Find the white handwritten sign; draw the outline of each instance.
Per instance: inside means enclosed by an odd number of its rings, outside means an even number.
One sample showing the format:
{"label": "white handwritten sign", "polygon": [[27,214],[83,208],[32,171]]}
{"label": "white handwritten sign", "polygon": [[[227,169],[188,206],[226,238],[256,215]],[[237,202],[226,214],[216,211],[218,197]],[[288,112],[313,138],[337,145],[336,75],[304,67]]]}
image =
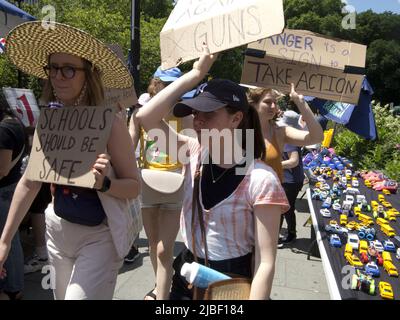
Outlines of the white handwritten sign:
{"label": "white handwritten sign", "polygon": [[195,59],[201,56],[203,43],[207,44],[211,53],[219,52],[271,36],[282,32],[284,25],[283,5],[282,0],[181,0],[176,4],[160,34],[162,68],[170,68],[187,61]]}
{"label": "white handwritten sign", "polygon": [[27,177],[31,180],[47,182],[65,185],[69,185],[93,188],[95,181],[92,169],[98,154],[105,152],[112,125],[116,110],[116,108],[110,107],[69,107],[52,109],[48,108],[43,108],[41,112],[34,136],[30,158],[27,169]]}
{"label": "white handwritten sign", "polygon": [[19,118],[23,124],[27,127],[35,127],[40,113],[36,99],[31,89],[7,88],[3,88],[4,95],[11,109],[15,116]]}

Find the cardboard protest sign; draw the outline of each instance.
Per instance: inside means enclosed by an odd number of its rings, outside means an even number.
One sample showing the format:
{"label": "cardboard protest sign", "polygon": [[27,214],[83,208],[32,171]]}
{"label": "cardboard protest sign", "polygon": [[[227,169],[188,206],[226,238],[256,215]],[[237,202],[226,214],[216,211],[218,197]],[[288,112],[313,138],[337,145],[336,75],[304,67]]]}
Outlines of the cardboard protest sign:
{"label": "cardboard protest sign", "polygon": [[23,124],[27,127],[34,127],[36,124],[39,117],[40,111],[35,97],[31,89],[7,88],[3,88],[4,95],[11,109],[15,116],[19,118]]}
{"label": "cardboard protest sign", "polygon": [[[105,99],[104,104],[110,106],[118,106],[118,102],[123,108],[127,108],[136,105],[137,101],[138,101],[136,93],[134,86],[130,88],[124,89],[117,89],[105,88]],[[118,44],[109,44],[109,48],[113,50],[122,61],[126,61],[125,60],[122,49]]]}
{"label": "cardboard protest sign", "polygon": [[95,181],[92,171],[92,167],[97,158],[97,155],[105,152],[112,125],[116,110],[114,107],[97,107],[42,108],[41,112],[34,136],[30,158],[26,172],[28,179],[59,184],[93,188]]}
{"label": "cardboard protest sign", "polygon": [[366,55],[366,46],[344,41],[329,38],[306,31],[300,30],[286,30],[281,34],[249,44],[241,79],[241,83],[262,87],[272,87],[285,92],[290,92],[290,82],[294,83],[298,92],[303,94],[330,100],[348,103],[357,104],[362,86]]}
{"label": "cardboard protest sign", "polygon": [[201,56],[203,43],[207,44],[211,53],[220,52],[227,49],[237,47],[276,34],[281,33],[284,27],[284,17],[282,0],[187,0],[177,2],[161,32],[160,39],[162,67],[166,69],[176,66],[184,62],[195,59]]}

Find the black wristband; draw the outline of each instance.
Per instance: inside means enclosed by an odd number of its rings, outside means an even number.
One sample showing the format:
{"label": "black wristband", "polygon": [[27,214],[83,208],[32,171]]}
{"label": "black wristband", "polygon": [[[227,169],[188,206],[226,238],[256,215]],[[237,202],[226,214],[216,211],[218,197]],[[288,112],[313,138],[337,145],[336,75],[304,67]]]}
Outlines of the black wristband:
{"label": "black wristband", "polygon": [[102,187],[97,191],[104,192],[105,192],[109,190],[111,185],[111,181],[106,175],[103,180],[103,182]]}

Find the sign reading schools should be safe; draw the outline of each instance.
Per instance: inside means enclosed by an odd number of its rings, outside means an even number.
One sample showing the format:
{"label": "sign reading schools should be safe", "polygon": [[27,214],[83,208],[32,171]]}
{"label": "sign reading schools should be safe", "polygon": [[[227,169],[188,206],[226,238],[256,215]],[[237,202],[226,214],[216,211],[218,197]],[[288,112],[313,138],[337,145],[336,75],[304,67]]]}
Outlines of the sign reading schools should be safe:
{"label": "sign reading schools should be safe", "polygon": [[105,152],[113,121],[116,110],[114,107],[81,107],[47,108],[42,109],[34,137],[30,158],[27,169],[27,177],[31,180],[40,181],[59,184],[93,188],[95,180],[92,169],[98,155]]}
{"label": "sign reading schools should be safe", "polygon": [[272,87],[289,93],[291,82],[295,84],[296,90],[300,93],[329,100],[357,104],[361,89],[364,76],[362,75],[366,57],[366,46],[344,41],[328,38],[308,31],[298,30],[285,30],[282,34],[276,35],[248,45],[249,52],[245,59],[241,83],[262,87]]}
{"label": "sign reading schools should be safe", "polygon": [[162,67],[166,69],[176,66],[184,62],[195,59],[201,56],[203,43],[207,44],[211,53],[219,52],[265,38],[275,34],[281,33],[284,27],[284,17],[282,0],[189,0],[178,2],[169,17],[161,32],[160,37]]}

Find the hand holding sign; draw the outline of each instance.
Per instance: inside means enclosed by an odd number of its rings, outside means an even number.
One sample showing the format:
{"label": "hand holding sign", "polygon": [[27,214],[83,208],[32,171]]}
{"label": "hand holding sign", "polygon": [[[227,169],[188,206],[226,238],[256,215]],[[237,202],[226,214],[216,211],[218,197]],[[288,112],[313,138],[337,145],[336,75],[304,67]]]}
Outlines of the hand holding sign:
{"label": "hand holding sign", "polygon": [[304,103],[304,96],[300,94],[300,96],[295,90],[295,88],[294,83],[291,83],[291,91],[289,95],[291,99],[296,105]]}
{"label": "hand holding sign", "polygon": [[95,189],[99,189],[102,187],[105,175],[106,176],[108,176],[110,168],[110,161],[111,157],[107,154],[99,154],[97,158],[92,170],[93,173],[95,177],[95,182],[96,180],[94,187]]}
{"label": "hand holding sign", "polygon": [[199,71],[202,78],[206,75],[216,60],[218,56],[218,54],[210,54],[209,48],[204,43],[203,48],[202,55],[199,60],[196,61],[193,65],[193,70],[197,70]]}

